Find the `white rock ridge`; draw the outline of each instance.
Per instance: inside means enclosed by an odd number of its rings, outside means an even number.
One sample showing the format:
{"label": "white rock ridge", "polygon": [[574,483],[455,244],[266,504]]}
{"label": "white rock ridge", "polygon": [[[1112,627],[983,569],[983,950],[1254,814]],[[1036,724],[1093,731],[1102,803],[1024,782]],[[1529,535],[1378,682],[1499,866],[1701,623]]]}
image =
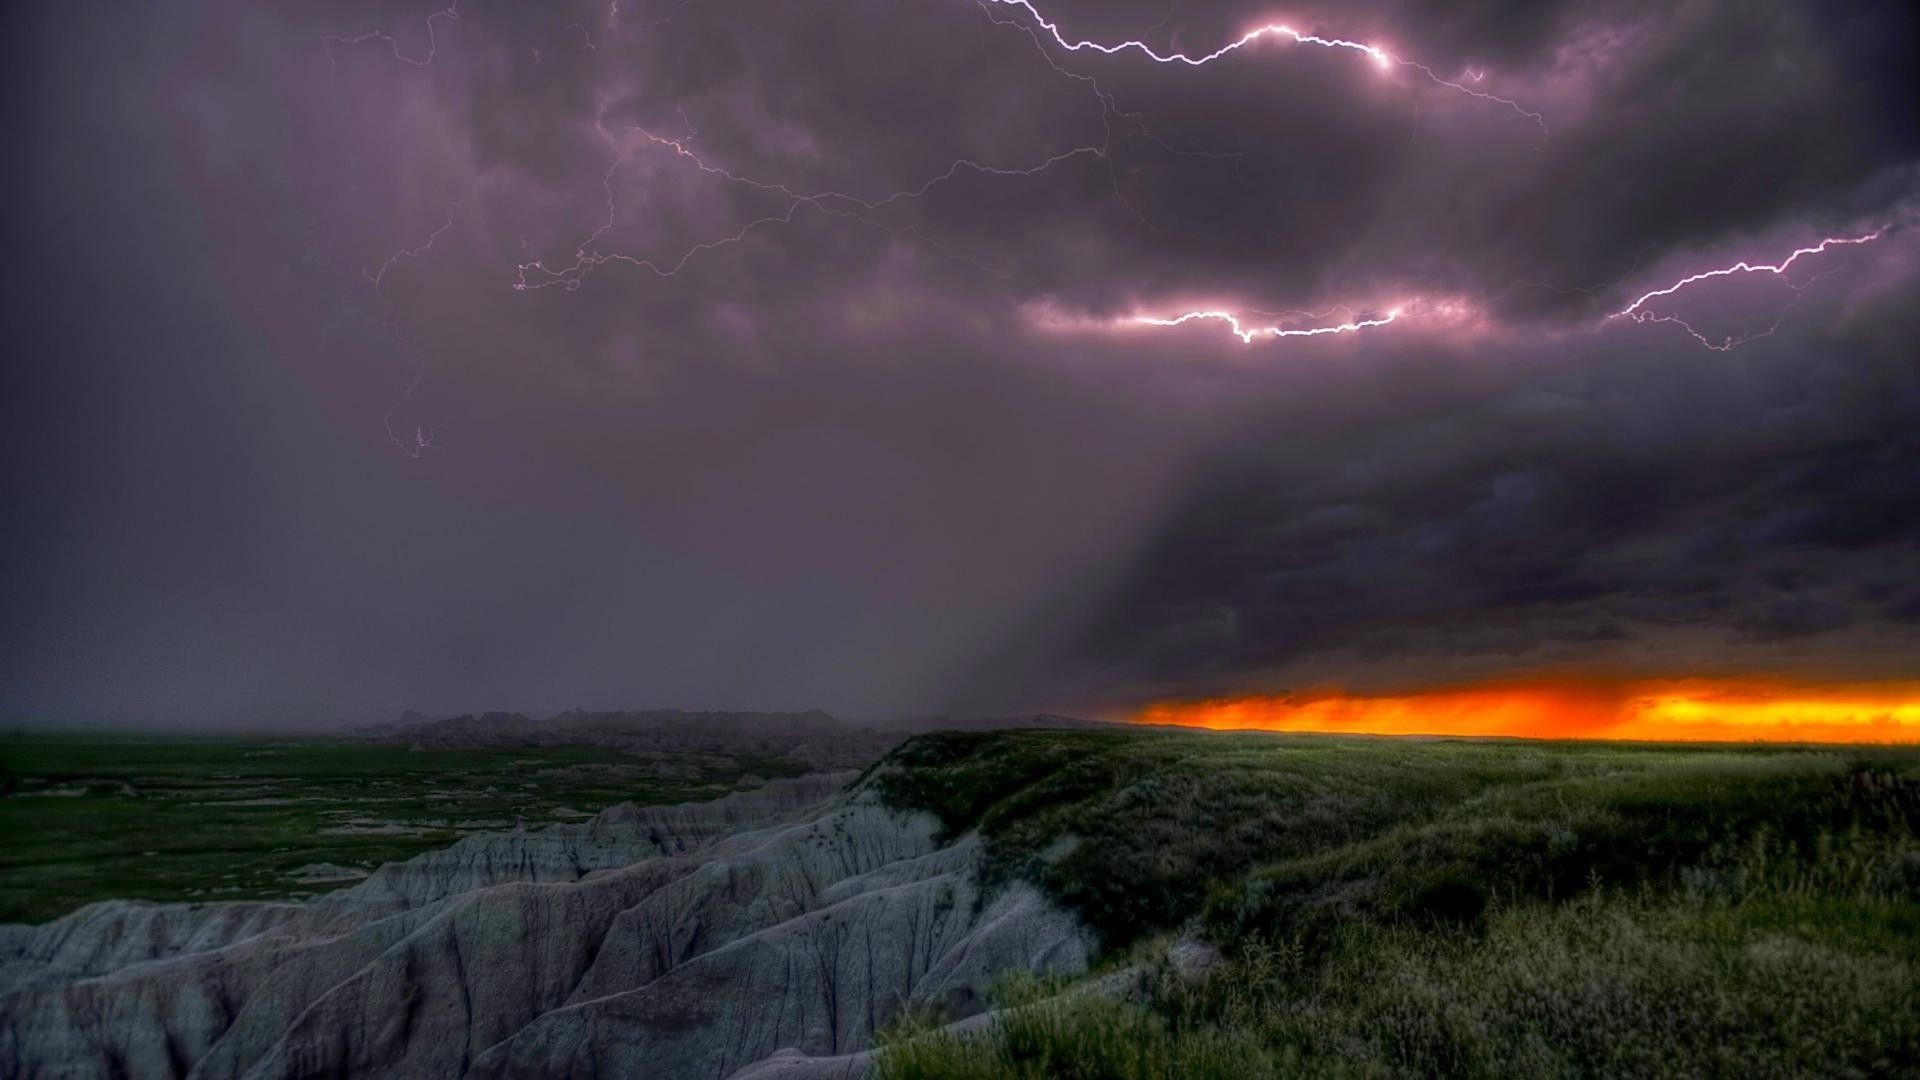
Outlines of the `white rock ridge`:
{"label": "white rock ridge", "polygon": [[932,816],[891,811],[844,773],[809,776],[702,804],[613,808],[581,823],[469,837],[448,848],[384,867],[359,884],[305,903],[158,904],[110,900],[41,926],[0,926],[0,1077],[243,1077],[854,1076],[866,1071],[876,1032],[905,1007],[937,1007],[958,1018],[981,1011],[983,985],[1005,968],[1077,974],[1088,965],[1093,939],[1074,917],[1022,884],[982,893],[976,839],[941,844]]}

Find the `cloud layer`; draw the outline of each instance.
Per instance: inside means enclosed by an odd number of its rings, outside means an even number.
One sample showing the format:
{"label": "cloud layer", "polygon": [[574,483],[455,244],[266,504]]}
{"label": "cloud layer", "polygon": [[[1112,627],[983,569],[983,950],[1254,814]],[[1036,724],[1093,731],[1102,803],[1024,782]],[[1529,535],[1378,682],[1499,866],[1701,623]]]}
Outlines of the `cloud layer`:
{"label": "cloud layer", "polygon": [[[288,11],[224,3],[125,12],[10,11],[7,123],[19,147],[5,317],[19,357],[7,365],[6,708],[31,715],[268,718],[289,713],[636,704],[833,708],[866,714],[1049,707],[1097,709],[1320,682],[1400,686],[1573,667],[1657,676],[1733,671],[1866,679],[1911,673],[1920,628],[1917,319],[1915,17],[1901,5],[1591,4],[1292,4],[1285,25],[1424,67],[1268,36],[1203,67],[1061,47],[1024,4],[953,2],[519,4],[464,0],[455,8],[345,4]],[[1039,7],[1066,37],[1203,55],[1276,18],[1266,7],[1076,1]],[[1712,278],[1656,303],[1647,322],[1608,318],[1641,294],[1693,274],[1882,229],[1880,240],[1805,257],[1791,271]],[[1386,320],[1356,332],[1240,341],[1218,320],[1147,326],[1198,309],[1293,331]]]}

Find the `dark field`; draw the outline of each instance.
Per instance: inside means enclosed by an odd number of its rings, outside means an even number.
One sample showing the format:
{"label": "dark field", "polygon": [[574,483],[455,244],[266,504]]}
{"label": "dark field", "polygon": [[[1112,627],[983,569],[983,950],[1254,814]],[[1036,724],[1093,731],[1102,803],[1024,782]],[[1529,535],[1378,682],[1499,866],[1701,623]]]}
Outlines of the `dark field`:
{"label": "dark field", "polygon": [[[1399,740],[1208,734],[1033,732],[917,738],[876,779],[893,803],[935,811],[954,833],[978,827],[988,840],[992,875],[1031,880],[1097,927],[1109,947],[1103,970],[1135,969],[1141,990],[1125,1000],[1026,978],[1002,986],[1003,1015],[984,1038],[941,1035],[926,1015],[898,1025],[885,1041],[881,1073],[888,1077],[1609,1076],[1920,1076],[1920,751],[1840,747],[1817,749]],[[1176,972],[1168,948],[1181,934],[1211,943],[1223,958],[1202,975]]]}
{"label": "dark field", "polygon": [[380,864],[446,845],[465,833],[575,820],[619,802],[668,803],[717,797],[750,775],[766,778],[800,774],[806,767],[782,757],[700,752],[629,752],[589,746],[424,750],[329,739],[140,737],[112,735],[25,734],[0,739],[0,922],[42,921],[100,899],[201,900],[305,896],[349,884]]}

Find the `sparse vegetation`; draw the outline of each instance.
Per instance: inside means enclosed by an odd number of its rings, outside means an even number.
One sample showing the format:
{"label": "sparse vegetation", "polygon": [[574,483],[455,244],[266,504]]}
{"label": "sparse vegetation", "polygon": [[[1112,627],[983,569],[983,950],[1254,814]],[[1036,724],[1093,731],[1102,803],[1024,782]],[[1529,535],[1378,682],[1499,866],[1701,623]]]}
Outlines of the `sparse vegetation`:
{"label": "sparse vegetation", "polygon": [[0,922],[41,921],[100,899],[207,900],[301,896],[345,885],[379,864],[447,845],[465,833],[576,820],[618,802],[662,803],[711,798],[727,792],[746,774],[767,778],[800,774],[807,766],[785,758],[752,753],[625,752],[590,746],[502,747],[421,751],[340,739],[171,737],[47,733],[0,737]]}
{"label": "sparse vegetation", "polygon": [[1073,994],[1070,988],[1017,971],[1002,979],[994,995],[999,1021],[984,1037],[972,1038],[943,1032],[937,1018],[915,1013],[904,1017],[882,1034],[881,1073],[890,1080],[989,1080],[997,1077],[1138,1080],[1154,1077],[1177,1077],[1183,1080],[1234,1080],[1248,1075],[1248,1065],[1265,1060],[1265,1049],[1243,1034],[1218,1028],[1176,1028],[1162,1014],[1095,994]]}
{"label": "sparse vegetation", "polygon": [[[1082,992],[1015,992],[997,1022],[970,1036],[943,1034],[926,1021],[890,1032],[880,1061],[886,1077],[1481,1076],[1920,1075],[1920,752],[1869,748],[1773,748],[1385,740],[1216,734],[1028,732],[915,740],[874,778],[890,802],[935,811],[952,831],[981,830],[996,875],[1029,879],[1084,916],[1110,947],[1144,969],[1138,992],[1125,1000]],[[1154,959],[1151,937],[1177,931],[1210,938],[1224,957],[1203,975],[1186,977]]]}

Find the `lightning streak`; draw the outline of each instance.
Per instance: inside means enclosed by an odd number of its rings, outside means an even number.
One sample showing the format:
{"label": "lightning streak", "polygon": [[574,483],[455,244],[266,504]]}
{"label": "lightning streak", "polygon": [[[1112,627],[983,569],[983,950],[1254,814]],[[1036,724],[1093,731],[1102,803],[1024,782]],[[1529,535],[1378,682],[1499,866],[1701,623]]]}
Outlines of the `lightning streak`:
{"label": "lightning streak", "polygon": [[356,45],[371,41],[380,41],[386,43],[394,60],[418,67],[430,67],[438,51],[438,41],[434,24],[436,20],[458,21],[460,17],[458,9],[460,0],[455,0],[447,7],[428,15],[425,20],[428,42],[426,56],[418,58],[408,56],[403,53],[397,40],[388,29],[369,30],[356,35],[325,35],[323,39],[328,55],[331,70],[334,63],[334,46],[339,45]]}
{"label": "lightning streak", "polygon": [[424,381],[427,373],[427,362],[409,338],[401,320],[397,303],[386,291],[387,276],[400,263],[419,259],[431,252],[442,236],[453,228],[461,202],[457,200],[447,204],[445,221],[419,243],[398,249],[387,256],[376,270],[361,270],[361,276],[380,303],[380,310],[375,322],[390,335],[412,374],[398,397],[385,410],[382,420],[386,436],[407,456],[418,459],[428,450],[436,448],[438,434],[447,421],[432,426],[416,425],[410,433],[396,432],[393,418],[412,398]]}
{"label": "lightning streak", "polygon": [[1250,344],[1257,338],[1277,339],[1284,338],[1315,337],[1353,333],[1390,324],[1410,314],[1404,307],[1394,307],[1375,317],[1354,319],[1338,324],[1313,327],[1289,327],[1282,325],[1247,326],[1236,313],[1223,310],[1194,310],[1169,317],[1137,316],[1131,320],[1132,324],[1159,327],[1177,327],[1191,322],[1210,320],[1224,322],[1230,331],[1244,343]]}
{"label": "lightning streak", "polygon": [[384,298],[382,288],[386,274],[401,260],[417,259],[432,250],[439,237],[453,227],[455,214],[460,204],[457,200],[447,206],[447,220],[428,235],[425,241],[411,247],[402,248],[390,254],[376,271],[361,271],[363,275]]}
{"label": "lightning streak", "polygon": [[[1833,248],[1868,244],[1886,235],[1890,227],[1883,226],[1861,235],[1827,237],[1812,245],[1796,249],[1777,263],[1752,263],[1744,260],[1727,266],[1691,274],[1669,285],[1643,293],[1622,309],[1607,316],[1607,321],[1625,318],[1638,323],[1671,323],[1679,326],[1708,349],[1725,352],[1757,338],[1767,336],[1777,330],[1786,313],[1810,285],[1828,275],[1823,273],[1805,282],[1796,283],[1787,275],[1795,263],[1804,258],[1821,254]],[[1716,341],[1678,315],[1650,310],[1647,305],[1654,301],[1673,296],[1700,282],[1739,275],[1765,273],[1785,281],[1795,294],[1794,298],[1766,330],[1742,335],[1731,335]]]}
{"label": "lightning streak", "polygon": [[[1396,66],[1415,70],[1435,84],[1467,96],[1504,106],[1537,124],[1544,135],[1547,130],[1543,115],[1512,100],[1442,77],[1429,65],[1398,56],[1367,42],[1307,34],[1283,24],[1266,24],[1252,29],[1211,51],[1197,56],[1177,51],[1161,53],[1142,40],[1132,39],[1110,44],[1084,39],[1070,40],[1057,22],[1044,16],[1030,0],[981,0],[1025,11],[1062,49],[1075,52],[1092,50],[1109,56],[1134,51],[1156,63],[1199,67],[1224,58],[1264,38],[1284,38],[1298,44],[1355,52],[1368,58],[1383,71]],[[1468,74],[1477,84],[1486,76],[1483,70]]]}
{"label": "lightning streak", "polygon": [[[1136,315],[1114,322],[1107,321],[1091,324],[1107,330],[1129,327],[1172,328],[1194,323],[1218,323],[1245,344],[1302,338],[1312,338],[1359,334],[1400,322],[1431,321],[1453,326],[1474,326],[1481,318],[1483,303],[1470,298],[1445,295],[1431,295],[1402,299],[1385,308],[1339,304],[1319,312],[1299,311],[1264,312],[1251,309],[1204,308],[1167,315]],[[1071,319],[1051,325],[1071,329],[1089,327],[1088,321]],[[1346,313],[1343,322],[1326,323],[1337,311]],[[1267,321],[1255,323],[1249,315],[1260,315]]]}
{"label": "lightning streak", "polygon": [[1767,273],[1783,276],[1792,265],[1802,257],[1822,253],[1833,247],[1864,244],[1879,239],[1887,230],[1882,228],[1859,236],[1826,238],[1811,246],[1797,249],[1778,264],[1751,264],[1743,260],[1730,266],[1689,275],[1668,286],[1644,293],[1625,308],[1613,314],[1610,318],[1633,317],[1649,301],[1674,294],[1691,285],[1704,280],[1744,273]]}
{"label": "lightning streak", "polygon": [[[838,190],[799,192],[785,184],[748,177],[708,162],[692,149],[693,135],[671,138],[635,126],[623,129],[692,163],[700,172],[788,199],[784,210],[748,221],[735,232],[695,244],[673,259],[656,259],[596,250],[594,244],[615,227],[618,206],[612,187],[614,176],[633,153],[619,154],[618,139],[601,123],[595,122],[601,136],[617,154],[602,179],[608,213],[600,226],[575,248],[572,263],[551,267],[542,259],[517,265],[514,289],[531,291],[556,286],[575,291],[593,269],[611,263],[628,265],[664,278],[675,276],[700,254],[742,242],[757,230],[791,223],[803,208],[921,241],[945,256],[1005,278],[1007,274],[954,251],[912,225],[892,226],[870,216],[897,204],[917,200],[964,173],[1001,178],[1033,177],[1074,158],[1093,157],[1103,164],[1116,201],[1149,228],[1160,229],[1124,192],[1113,160],[1114,120],[1129,121],[1140,137],[1177,156],[1234,160],[1237,166],[1242,154],[1178,148],[1151,130],[1142,114],[1122,110],[1092,76],[1067,70],[1051,59],[1033,28],[1021,26],[1033,40],[1038,57],[1062,77],[1086,84],[1102,108],[1103,141],[1059,151],[1030,166],[997,166],[966,157],[953,160],[947,168],[916,185],[884,195],[865,197]],[[993,14],[992,5],[1002,0],[976,0],[983,13],[997,25],[1008,25]],[[657,23],[664,23],[698,0],[685,0]]]}
{"label": "lightning streak", "polygon": [[[690,162],[698,171],[787,199],[785,210],[752,219],[731,234],[693,244],[673,260],[659,260],[617,252],[596,251],[593,245],[615,226],[618,212],[612,182],[621,165],[632,158],[631,152],[616,157],[603,178],[607,212],[604,222],[574,250],[574,262],[556,268],[536,259],[516,266],[515,291],[530,291],[556,286],[576,291],[591,271],[610,262],[628,265],[664,278],[678,275],[697,255],[744,241],[753,231],[774,225],[791,223],[800,210],[807,207],[829,216],[847,218],[898,235],[908,235],[934,246],[945,255],[980,266],[970,258],[958,255],[910,226],[891,226],[868,215],[900,202],[921,198],[937,187],[966,172],[997,177],[1024,177],[1036,175],[1074,157],[1102,154],[1100,147],[1081,147],[1059,152],[1030,167],[993,166],[969,159],[957,159],[947,169],[916,186],[872,199],[840,191],[801,192],[781,183],[756,179],[710,163],[689,145],[690,139],[665,136],[632,126],[627,131]],[[602,135],[614,144],[613,133],[601,128]]]}
{"label": "lightning streak", "polygon": [[[635,127],[626,129],[649,145],[672,152],[706,174],[786,199],[783,210],[754,218],[728,234],[695,243],[671,260],[596,250],[596,244],[617,226],[619,211],[613,180],[639,147],[621,153],[615,134],[599,123],[595,125],[616,153],[602,177],[607,211],[602,223],[574,249],[572,263],[554,267],[538,259],[516,265],[515,291],[531,291],[556,286],[576,291],[592,270],[612,262],[643,269],[659,277],[674,277],[700,254],[743,242],[755,231],[790,222],[805,208],[922,242],[947,257],[1005,278],[1005,273],[955,251],[912,224],[890,224],[872,216],[892,206],[917,199],[964,174],[1006,178],[1035,176],[1073,158],[1092,156],[1105,161],[1118,199],[1145,222],[1145,216],[1124,197],[1110,158],[1113,117],[1133,119],[1142,134],[1178,155],[1235,157],[1177,149],[1147,130],[1143,117],[1119,112],[1091,78],[1064,71],[1041,50],[1040,54],[1055,71],[1091,85],[1105,108],[1106,142],[1056,152],[1030,166],[1001,166],[963,157],[917,185],[877,197],[865,197],[842,191],[804,192],[787,185],[746,176],[711,163],[692,147],[693,133],[676,139]],[[423,383],[427,365],[408,338],[385,288],[388,276],[400,262],[420,259],[453,225],[457,203],[449,206],[447,220],[419,243],[393,251],[376,269],[361,272],[385,308],[377,322],[387,330],[414,372],[405,389],[382,417],[388,436],[406,455],[417,458],[433,447],[441,425],[417,428],[408,436],[394,431],[393,417]],[[389,29],[323,37],[331,70],[337,75],[335,47],[382,41],[394,59],[415,67],[431,67],[440,48],[435,22],[460,20],[459,0],[426,17],[427,47],[424,55],[407,55]],[[603,27],[610,32],[661,27],[701,0],[683,0],[661,17],[633,26],[623,25],[618,0],[610,2]],[[565,28],[580,31],[587,49],[597,51],[600,44],[584,24],[574,23]]]}

